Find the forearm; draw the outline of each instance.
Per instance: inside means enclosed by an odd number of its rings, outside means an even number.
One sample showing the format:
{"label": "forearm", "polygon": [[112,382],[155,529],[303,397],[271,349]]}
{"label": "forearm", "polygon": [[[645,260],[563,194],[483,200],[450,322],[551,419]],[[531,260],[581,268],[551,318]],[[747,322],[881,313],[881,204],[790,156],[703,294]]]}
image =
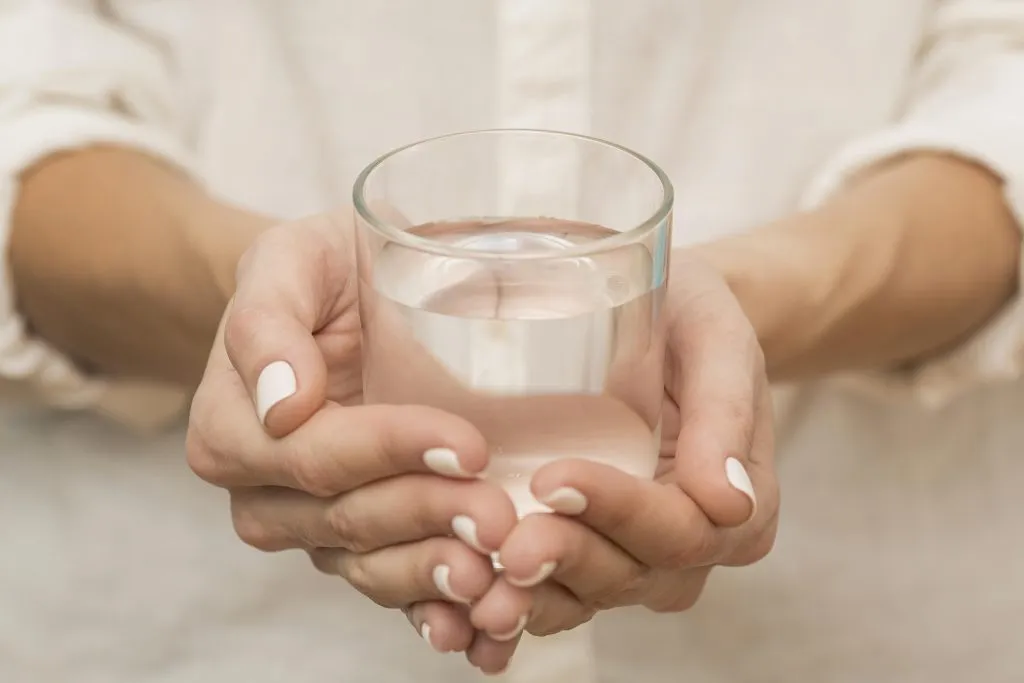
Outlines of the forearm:
{"label": "forearm", "polygon": [[772,378],[783,380],[840,370],[896,367],[927,358],[959,343],[991,318],[1016,290],[1021,235],[1004,201],[1000,181],[982,168],[950,158],[920,154],[878,167],[820,209],[750,234],[703,247],[697,251],[724,272],[759,333]]}
{"label": "forearm", "polygon": [[216,203],[179,173],[142,154],[124,149],[99,148],[51,157],[25,174],[13,217],[10,257],[19,307],[35,333],[86,366],[111,374],[152,377],[190,386],[198,380],[224,306],[231,292],[234,261],[266,219]]}

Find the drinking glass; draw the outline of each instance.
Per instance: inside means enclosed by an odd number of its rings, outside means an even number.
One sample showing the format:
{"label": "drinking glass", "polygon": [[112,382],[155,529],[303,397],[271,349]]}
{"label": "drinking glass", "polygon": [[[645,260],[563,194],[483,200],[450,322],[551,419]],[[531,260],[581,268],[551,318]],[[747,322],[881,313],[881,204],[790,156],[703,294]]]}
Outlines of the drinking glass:
{"label": "drinking glass", "polygon": [[608,464],[638,477],[653,478],[659,454],[665,348],[663,304],[669,265],[673,192],[669,179],[652,161],[617,144],[575,134],[533,130],[485,130],[443,136],[402,147],[375,160],[358,176],[354,192],[363,348],[364,398],[367,403],[428,405],[459,415],[475,425],[487,441],[491,458],[485,476],[506,488],[520,516],[549,509],[530,495],[530,476],[546,463],[567,458],[582,458]]}

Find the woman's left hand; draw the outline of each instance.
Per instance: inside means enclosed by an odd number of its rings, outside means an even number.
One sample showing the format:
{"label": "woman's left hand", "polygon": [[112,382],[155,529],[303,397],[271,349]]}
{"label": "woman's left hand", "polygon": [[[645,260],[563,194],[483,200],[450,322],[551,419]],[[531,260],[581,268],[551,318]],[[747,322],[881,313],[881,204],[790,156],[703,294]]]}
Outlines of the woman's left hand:
{"label": "woman's left hand", "polygon": [[525,624],[488,594],[473,607],[470,617],[476,629],[491,633],[507,633],[517,626],[539,636],[572,628],[590,619],[596,611],[624,605],[643,605],[658,613],[688,610],[697,600],[713,565],[748,565],[767,555],[775,540],[780,496],[775,475],[772,402],[761,349],[750,323],[723,278],[708,266],[695,260],[675,270],[669,306],[672,314],[664,406],[662,459],[656,481],[642,481],[606,465],[580,460],[560,461],[540,469],[532,480],[533,495],[560,514],[535,514],[520,521],[499,552],[506,570],[491,592],[496,594],[502,582],[534,588],[534,605]]}

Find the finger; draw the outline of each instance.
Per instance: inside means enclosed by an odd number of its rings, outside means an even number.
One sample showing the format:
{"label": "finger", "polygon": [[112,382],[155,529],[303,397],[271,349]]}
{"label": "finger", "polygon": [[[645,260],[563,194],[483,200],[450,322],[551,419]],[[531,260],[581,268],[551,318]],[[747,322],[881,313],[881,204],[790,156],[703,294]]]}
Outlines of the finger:
{"label": "finger", "polygon": [[487,467],[487,445],[479,431],[466,420],[430,407],[378,405],[345,407],[328,403],[299,429],[277,440],[266,435],[252,412],[236,377],[224,375],[204,383],[193,402],[187,448],[191,467],[201,478],[222,487],[274,485],[299,489],[320,496],[332,496],[369,482],[408,472],[434,472],[451,477],[475,477]]}
{"label": "finger", "polygon": [[533,476],[531,490],[538,499],[557,512],[575,517],[622,549],[642,564],[656,568],[669,567],[682,568],[716,562],[722,550],[722,532],[713,525],[697,504],[677,487],[634,477],[608,465],[584,460],[563,460],[546,465]]}
{"label": "finger", "polygon": [[688,610],[695,605],[702,592],[712,567],[698,567],[679,571],[662,571],[653,573],[643,597],[642,604],[648,609],[657,613],[678,613]]}
{"label": "finger", "polygon": [[308,552],[316,568],[325,573],[341,576],[356,589],[378,604],[386,607],[399,608],[418,602],[440,600],[467,605],[481,598],[494,581],[493,568],[489,560],[471,550],[458,540],[446,538],[435,538],[424,541],[385,548],[371,553],[359,554],[337,549],[315,549]]}
{"label": "finger", "polygon": [[432,475],[415,474],[395,477],[368,484],[334,498],[319,498],[291,489],[276,487],[248,487],[232,490],[231,507],[235,530],[244,541],[262,550],[273,551],[291,548],[340,548],[359,553],[366,553],[388,546],[455,534],[471,548],[488,557],[499,548],[517,522],[515,509],[509,497],[501,488],[489,482],[446,479]]}
{"label": "finger", "polygon": [[430,601],[414,604],[405,610],[406,617],[419,635],[431,648],[440,653],[465,652],[471,644],[476,633],[463,609],[450,603],[439,601]]}
{"label": "finger", "polygon": [[485,633],[477,631],[474,640],[466,654],[467,661],[488,675],[496,675],[504,672],[508,667],[520,640],[519,636],[513,640],[504,642],[495,641]]}
{"label": "finger", "polygon": [[756,496],[747,470],[758,414],[764,407],[760,396],[765,375],[763,355],[752,327],[729,288],[718,275],[702,264],[694,263],[685,276],[685,282],[673,284],[674,292],[679,294],[669,340],[669,389],[680,410],[680,430],[676,453],[677,483],[702,509],[714,523],[723,526],[738,526],[753,516],[756,508]]}
{"label": "finger", "polygon": [[238,270],[236,292],[224,323],[224,348],[232,366],[236,369],[253,401],[257,417],[275,437],[289,433],[311,416],[325,400],[327,374],[325,363],[313,336],[320,328],[356,302],[356,288],[352,254],[346,231],[326,217],[322,216],[276,227],[262,234],[241,260]]}
{"label": "finger", "polygon": [[548,581],[537,586],[533,589],[533,609],[526,631],[535,636],[546,636],[575,628],[590,621],[596,613],[595,609],[580,602],[568,589],[553,581]]}
{"label": "finger", "polygon": [[506,642],[520,636],[524,630],[536,636],[549,635],[574,628],[590,620],[596,612],[594,608],[584,604],[564,586],[554,581],[546,581],[527,591],[510,583],[500,575],[486,595],[471,609],[470,618],[473,625],[497,642]]}
{"label": "finger", "polygon": [[499,577],[492,585],[485,595],[470,610],[470,620],[475,628],[486,633],[491,639],[500,642],[508,642],[518,639],[523,632],[529,620],[533,602],[531,592],[527,589],[516,587]]}
{"label": "finger", "polygon": [[552,514],[534,514],[526,517],[517,525],[501,548],[500,558],[505,570],[504,578],[513,585],[534,586],[548,578],[564,586],[584,604],[598,608],[606,608],[634,602],[633,595],[642,587],[647,571],[643,565],[609,540],[579,521]]}

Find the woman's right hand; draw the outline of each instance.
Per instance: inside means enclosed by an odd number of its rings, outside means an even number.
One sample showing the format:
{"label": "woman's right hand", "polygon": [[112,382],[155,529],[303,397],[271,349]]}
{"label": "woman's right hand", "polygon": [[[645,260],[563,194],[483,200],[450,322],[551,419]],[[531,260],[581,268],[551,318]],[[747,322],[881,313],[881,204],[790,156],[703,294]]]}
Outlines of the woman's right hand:
{"label": "woman's right hand", "polygon": [[[467,651],[471,662],[485,671],[502,670],[514,650],[516,638],[506,641],[476,634],[460,605],[479,601],[495,581],[489,553],[498,549],[517,522],[513,505],[501,488],[478,478],[487,465],[487,447],[481,434],[466,420],[429,407],[405,405],[362,405],[359,312],[351,225],[345,220],[320,217],[266,230],[239,263],[236,292],[227,309],[191,411],[187,443],[188,463],[201,478],[230,492],[233,527],[244,542],[265,551],[305,549],[322,572],[339,575],[378,604],[405,610],[413,624],[437,651]],[[510,587],[504,599],[529,612],[529,593]]]}

